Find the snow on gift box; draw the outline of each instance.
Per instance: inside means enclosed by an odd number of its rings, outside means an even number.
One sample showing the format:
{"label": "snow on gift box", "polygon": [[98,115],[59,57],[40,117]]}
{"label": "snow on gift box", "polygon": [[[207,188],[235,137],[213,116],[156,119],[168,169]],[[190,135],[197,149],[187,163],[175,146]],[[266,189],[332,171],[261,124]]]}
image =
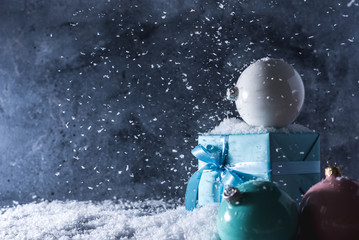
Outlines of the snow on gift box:
{"label": "snow on gift box", "polygon": [[355,240],[359,239],[359,182],[350,178],[341,176],[341,170],[337,167],[330,167],[330,166],[325,169],[326,178],[309,189],[307,193],[304,196],[300,206],[300,216],[301,240],[332,240],[336,239]]}
{"label": "snow on gift box", "polygon": [[[220,202],[224,186],[237,186],[244,182],[255,179],[262,179],[277,182],[298,204],[307,189],[320,180],[320,166],[319,135],[297,124],[278,129],[275,126],[283,126],[292,122],[298,114],[303,102],[304,94],[301,79],[294,69],[290,71],[291,67],[279,60],[262,59],[247,68],[242,74],[238,81],[247,81],[246,73],[247,69],[258,69],[254,71],[260,74],[260,79],[267,79],[273,81],[286,82],[286,84],[275,84],[275,89],[269,84],[262,84],[261,89],[265,89],[260,94],[271,94],[269,98],[278,99],[276,95],[287,96],[286,92],[290,91],[292,98],[287,97],[287,103],[297,109],[296,113],[288,111],[276,111],[283,108],[284,99],[278,104],[268,105],[267,113],[277,112],[267,116],[277,116],[279,112],[285,114],[291,114],[290,121],[276,123],[277,119],[282,119],[283,115],[269,122],[274,125],[268,127],[265,121],[256,122],[259,126],[251,126],[239,120],[226,119],[211,132],[199,136],[198,141],[199,145],[191,152],[198,160],[198,170],[189,180],[186,193],[186,209],[191,210],[197,206],[197,198],[200,206],[215,202]],[[262,102],[254,102],[249,105],[255,111],[261,111],[264,106]],[[248,96],[261,91],[249,84],[246,90]],[[241,108],[246,107],[247,102],[242,102]],[[289,72],[294,72],[294,78],[289,76]],[[268,63],[271,70],[262,70],[268,68]],[[237,92],[232,92],[231,98]],[[253,73],[248,75],[253,78]],[[284,88],[283,91],[276,88]]]}

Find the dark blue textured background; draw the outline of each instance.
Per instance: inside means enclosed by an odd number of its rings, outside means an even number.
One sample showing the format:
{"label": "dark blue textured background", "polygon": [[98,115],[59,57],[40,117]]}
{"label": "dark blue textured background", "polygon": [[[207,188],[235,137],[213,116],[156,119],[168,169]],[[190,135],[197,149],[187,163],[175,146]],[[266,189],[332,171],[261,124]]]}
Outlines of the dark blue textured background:
{"label": "dark blue textured background", "polygon": [[358,4],[354,1],[240,1],[170,1],[166,0],[118,1],[49,1],[2,0],[0,5],[0,200],[4,205],[13,201],[26,202],[42,199],[58,199],[99,200],[115,198],[183,198],[187,179],[195,170],[196,159],[189,152],[196,144],[197,135],[214,127],[226,116],[239,116],[233,104],[224,100],[226,88],[234,84],[245,66],[254,60],[267,56],[281,58],[292,64],[302,76],[306,90],[306,98],[303,110],[296,122],[315,130],[321,134],[321,151],[323,165],[329,157],[335,157],[347,176],[359,178],[358,169],[359,101]]}

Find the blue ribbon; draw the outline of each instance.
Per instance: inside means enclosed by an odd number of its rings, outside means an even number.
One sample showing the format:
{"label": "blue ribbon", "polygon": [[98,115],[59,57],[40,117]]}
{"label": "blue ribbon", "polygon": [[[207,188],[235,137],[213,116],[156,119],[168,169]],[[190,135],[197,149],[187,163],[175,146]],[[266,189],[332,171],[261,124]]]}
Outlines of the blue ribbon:
{"label": "blue ribbon", "polygon": [[185,204],[186,210],[192,210],[196,207],[197,203],[198,188],[199,184],[203,171],[208,170],[214,171],[218,172],[220,182],[223,186],[230,185],[235,186],[240,184],[244,182],[240,176],[246,174],[228,167],[224,166],[224,162],[227,156],[228,152],[228,136],[221,137],[222,146],[221,150],[210,145],[205,148],[200,144],[192,150],[192,154],[201,161],[206,163],[204,166],[193,174],[188,183],[186,191]]}

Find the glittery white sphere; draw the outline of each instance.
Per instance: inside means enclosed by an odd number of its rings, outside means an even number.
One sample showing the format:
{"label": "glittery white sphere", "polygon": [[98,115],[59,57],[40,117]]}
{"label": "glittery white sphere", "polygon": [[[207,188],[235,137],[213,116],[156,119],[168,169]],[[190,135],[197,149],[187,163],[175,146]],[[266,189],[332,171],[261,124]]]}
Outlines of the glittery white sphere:
{"label": "glittery white sphere", "polygon": [[283,127],[293,122],[298,116],[303,105],[305,92],[303,83],[301,77],[292,66],[281,60],[265,58],[257,61],[244,70],[237,81],[238,95],[235,103],[240,114],[244,121],[250,125],[259,126],[264,126]]}

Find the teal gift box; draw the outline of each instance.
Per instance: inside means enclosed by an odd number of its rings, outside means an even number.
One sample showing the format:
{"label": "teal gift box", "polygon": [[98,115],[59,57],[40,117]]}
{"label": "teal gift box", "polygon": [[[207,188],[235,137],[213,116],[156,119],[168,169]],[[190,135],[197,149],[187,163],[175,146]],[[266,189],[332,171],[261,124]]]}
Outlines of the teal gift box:
{"label": "teal gift box", "polygon": [[197,205],[196,201],[198,198],[198,205],[200,206],[221,201],[221,197],[223,189],[226,185],[238,185],[243,182],[255,179],[261,179],[275,182],[295,200],[299,204],[303,195],[311,186],[320,181],[320,143],[319,134],[313,132],[295,133],[291,133],[269,132],[270,133],[246,134],[220,135],[200,135],[198,139],[199,144],[192,152],[198,159],[198,166],[199,170],[192,176],[188,184],[186,194],[186,209],[191,210]]}

